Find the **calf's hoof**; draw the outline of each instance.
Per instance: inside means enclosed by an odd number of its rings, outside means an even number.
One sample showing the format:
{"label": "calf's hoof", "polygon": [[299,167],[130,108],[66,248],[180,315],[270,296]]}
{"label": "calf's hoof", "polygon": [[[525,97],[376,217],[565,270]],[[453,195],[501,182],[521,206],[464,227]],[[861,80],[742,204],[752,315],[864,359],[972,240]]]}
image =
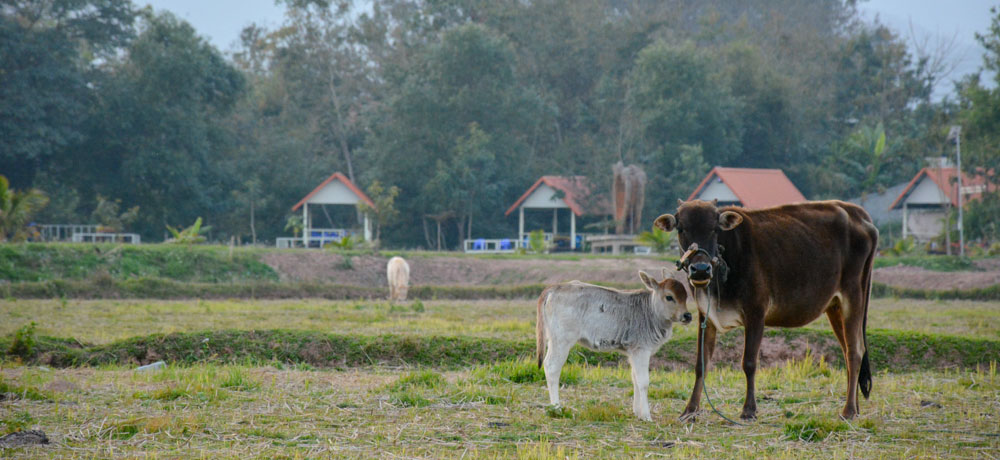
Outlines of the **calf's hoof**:
{"label": "calf's hoof", "polygon": [[857,414],[855,411],[847,409],[843,410],[840,416],[842,420],[850,420],[854,419]]}
{"label": "calf's hoof", "polygon": [[753,421],[757,419],[756,412],[755,410],[752,411],[744,409],[739,417],[743,420],[748,421]]}
{"label": "calf's hoof", "polygon": [[685,409],[685,411],[679,416],[679,420],[683,422],[692,422],[696,421],[697,417],[698,409]]}

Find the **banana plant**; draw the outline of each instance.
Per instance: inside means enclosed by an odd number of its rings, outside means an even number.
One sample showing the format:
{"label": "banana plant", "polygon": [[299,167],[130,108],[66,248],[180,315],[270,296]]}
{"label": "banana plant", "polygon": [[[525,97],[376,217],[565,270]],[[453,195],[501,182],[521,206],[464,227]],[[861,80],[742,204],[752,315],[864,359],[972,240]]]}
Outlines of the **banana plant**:
{"label": "banana plant", "polygon": [[198,217],[192,226],[179,230],[168,225],[166,227],[173,237],[165,241],[165,243],[180,244],[193,244],[205,242],[206,238],[200,233],[209,231],[212,227],[208,226],[202,226],[202,218]]}

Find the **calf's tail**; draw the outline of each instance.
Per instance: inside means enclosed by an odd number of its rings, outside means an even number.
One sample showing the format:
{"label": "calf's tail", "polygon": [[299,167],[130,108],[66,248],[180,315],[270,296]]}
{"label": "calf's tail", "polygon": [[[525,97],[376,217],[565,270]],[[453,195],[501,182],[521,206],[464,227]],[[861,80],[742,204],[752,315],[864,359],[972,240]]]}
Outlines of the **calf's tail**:
{"label": "calf's tail", "polygon": [[547,297],[547,288],[541,294],[538,300],[537,306],[536,327],[536,354],[537,364],[540,369],[542,367],[545,353],[545,340],[543,312],[542,308],[546,297]]}

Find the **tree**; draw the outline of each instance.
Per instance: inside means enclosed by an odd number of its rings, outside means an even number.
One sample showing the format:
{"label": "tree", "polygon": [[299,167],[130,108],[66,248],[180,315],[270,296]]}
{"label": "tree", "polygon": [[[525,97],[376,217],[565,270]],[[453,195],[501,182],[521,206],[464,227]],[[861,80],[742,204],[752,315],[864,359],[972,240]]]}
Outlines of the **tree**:
{"label": "tree", "polygon": [[643,147],[652,189],[664,191],[648,201],[653,215],[672,206],[675,198],[685,198],[708,169],[708,165],[725,165],[732,161],[741,151],[742,124],[740,118],[741,104],[730,93],[721,73],[714,69],[708,57],[690,44],[675,47],[661,40],[640,51],[630,78],[629,109],[636,119]]}
{"label": "tree", "polygon": [[373,200],[375,207],[371,207],[363,202],[359,202],[358,207],[361,213],[367,215],[374,224],[374,240],[379,243],[380,240],[382,227],[395,221],[399,217],[399,212],[395,207],[395,200],[400,191],[398,187],[394,186],[386,188],[376,179],[366,190],[368,196]]}
{"label": "tree", "polygon": [[226,171],[227,163],[239,161],[226,155],[233,155],[231,134],[223,122],[241,93],[244,83],[242,75],[188,25],[169,14],[152,15],[145,14],[140,35],[130,45],[121,59],[113,63],[109,87],[95,108],[94,136],[80,148],[89,154],[75,158],[76,176],[81,176],[94,193],[110,194],[129,189],[125,205],[142,205],[143,211],[137,222],[140,231],[149,235],[161,231],[165,222],[193,220],[204,212],[216,217],[229,206],[227,191],[236,188],[234,176]]}
{"label": "tree", "polygon": [[39,169],[54,156],[63,154],[68,147],[86,137],[87,106],[92,103],[98,63],[111,57],[117,48],[127,43],[133,33],[132,25],[135,14],[130,0],[7,0],[0,3],[0,169],[12,175],[19,186],[28,186]]}
{"label": "tree", "polygon": [[124,212],[120,213],[121,199],[111,200],[97,194],[97,204],[91,215],[91,220],[102,227],[101,231],[115,233],[122,232],[130,224],[138,218],[139,206],[135,206]]}
{"label": "tree", "polygon": [[18,191],[14,190],[5,176],[0,175],[0,242],[11,240],[17,241],[25,239],[27,235],[25,227],[32,217],[36,213],[48,203],[48,198],[40,191],[33,189]]}

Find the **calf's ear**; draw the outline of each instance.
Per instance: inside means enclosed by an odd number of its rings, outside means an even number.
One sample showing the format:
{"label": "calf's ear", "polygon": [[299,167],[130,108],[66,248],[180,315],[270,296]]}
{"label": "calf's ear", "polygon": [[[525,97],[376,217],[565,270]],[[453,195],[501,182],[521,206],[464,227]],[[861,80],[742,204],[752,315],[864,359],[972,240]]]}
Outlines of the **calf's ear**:
{"label": "calf's ear", "polygon": [[676,220],[674,216],[670,214],[664,214],[654,219],[654,226],[664,231],[668,232],[673,231],[676,226]]}
{"label": "calf's ear", "polygon": [[655,280],[654,280],[645,272],[640,270],[638,273],[641,280],[646,287],[651,290],[655,290],[658,285]]}
{"label": "calf's ear", "polygon": [[719,226],[722,230],[727,231],[731,230],[739,225],[743,220],[742,216],[735,212],[731,211],[726,211],[721,213],[719,217]]}

